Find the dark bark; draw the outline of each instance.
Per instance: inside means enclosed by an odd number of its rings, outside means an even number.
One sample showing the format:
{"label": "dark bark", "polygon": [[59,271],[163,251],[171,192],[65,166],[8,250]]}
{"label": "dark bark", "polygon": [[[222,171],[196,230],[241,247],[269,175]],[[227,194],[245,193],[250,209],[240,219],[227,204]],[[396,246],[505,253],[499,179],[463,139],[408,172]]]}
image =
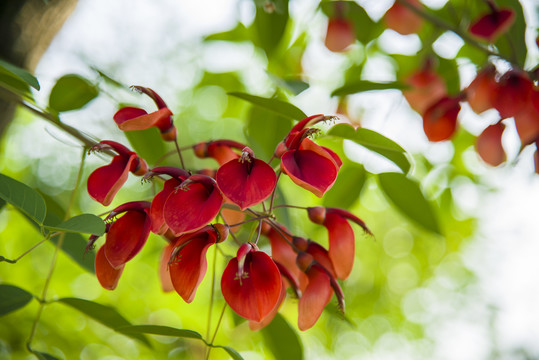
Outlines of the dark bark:
{"label": "dark bark", "polygon": [[[0,32],[1,36],[0,47],[0,58],[13,64],[33,72],[39,60],[76,5],[76,0],[0,0]],[[0,99],[0,138],[13,118],[16,105],[4,99]]]}

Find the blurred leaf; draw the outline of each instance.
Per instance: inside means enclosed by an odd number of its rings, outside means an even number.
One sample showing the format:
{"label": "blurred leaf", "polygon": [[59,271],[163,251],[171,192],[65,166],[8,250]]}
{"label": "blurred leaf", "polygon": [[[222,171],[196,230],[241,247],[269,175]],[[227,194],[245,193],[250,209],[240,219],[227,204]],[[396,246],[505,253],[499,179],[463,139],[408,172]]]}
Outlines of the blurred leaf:
{"label": "blurred leaf", "polygon": [[334,185],[323,197],[323,205],[326,207],[331,207],[350,208],[358,199],[365,182],[366,176],[366,172],[363,166],[354,162],[347,161],[349,162],[344,163],[340,170],[339,170],[337,179]]}
{"label": "blurred leaf", "polygon": [[[84,269],[92,273],[95,273],[94,265],[95,255],[96,255],[94,250],[86,251],[87,240],[80,233],[71,233],[65,233],[64,240],[61,250],[77,263]],[[44,222],[47,224],[59,224],[65,216],[65,211],[62,206],[49,196],[43,193],[42,196],[45,200],[47,208],[47,215]],[[58,242],[58,237],[55,237],[50,240],[55,244]]]}
{"label": "blurred leaf", "polygon": [[7,176],[0,173],[0,197],[20,210],[36,222],[41,225],[45,218],[47,209],[43,197],[36,191],[24,184]]}
{"label": "blurred leaf", "polygon": [[252,26],[254,27],[257,37],[257,43],[265,52],[268,57],[270,57],[281,41],[284,35],[289,16],[288,7],[288,0],[259,1],[255,0],[256,8],[256,15]]}
{"label": "blurred leaf", "polygon": [[51,355],[47,353],[37,351],[33,350],[32,353],[36,355],[40,360],[59,360],[58,358]]}
{"label": "blurred leaf", "polygon": [[362,128],[355,129],[347,124],[339,124],[330,129],[328,135],[336,136],[353,141],[360,145],[385,157],[396,164],[404,173],[408,173],[411,167],[411,165],[405,154],[406,154],[405,150],[398,144],[382,135],[374,131]]}
{"label": "blurred leaf", "polygon": [[495,44],[501,54],[505,55],[509,59],[513,60],[522,68],[524,68],[527,52],[527,48],[525,39],[526,25],[522,6],[519,0],[499,0],[495,3],[501,8],[511,8],[515,13],[515,22],[509,29],[506,34],[502,35],[496,42]]}
{"label": "blurred leaf", "polygon": [[167,151],[166,146],[160,135],[158,130],[155,128],[150,128],[145,130],[129,131],[123,131],[134,151],[146,161],[150,164],[155,164]]}
{"label": "blurred leaf", "polygon": [[405,215],[428,230],[436,233],[441,234],[437,218],[430,203],[426,199],[420,189],[419,184],[415,181],[408,178],[404,175],[400,173],[380,173],[378,177],[381,188],[394,205]]}
{"label": "blurred leaf", "polygon": [[33,295],[26,291],[18,287],[10,285],[4,284],[0,284],[0,316],[2,316],[24,307],[27,304],[33,299]]}
{"label": "blurred leaf", "polygon": [[273,154],[276,147],[279,142],[282,141],[292,126],[292,121],[289,119],[264,110],[258,107],[252,107],[249,112],[246,126],[247,134],[246,134],[248,141],[256,156],[258,158],[269,160]]}
{"label": "blurred leaf", "polygon": [[488,54],[485,52],[465,42],[459,51],[456,57],[459,58],[464,57],[469,59],[475,64],[480,67],[484,66],[488,60]]}
{"label": "blurred leaf", "polygon": [[40,91],[40,85],[37,79],[31,74],[25,70],[0,59],[0,68],[13,75],[35,89]]}
{"label": "blurred leaf", "polygon": [[215,33],[205,37],[204,41],[231,41],[235,42],[246,41],[251,41],[251,35],[248,29],[239,21],[235,28],[231,29],[231,30],[219,33]]}
{"label": "blurred leaf", "polygon": [[[108,327],[114,330],[121,328],[127,327],[132,325],[121,315],[120,315],[116,309],[87,300],[76,298],[62,298],[57,301],[72,307]],[[125,333],[125,335],[140,341],[151,348],[149,340],[143,335],[139,333]]]}
{"label": "blurred leaf", "polygon": [[266,344],[277,360],[300,360],[304,358],[303,349],[303,345],[297,332],[286,320],[281,314],[277,313],[272,322],[261,330],[263,336]]}
{"label": "blurred leaf", "polygon": [[305,113],[295,106],[287,102],[280,100],[272,98],[265,98],[252,95],[244,93],[236,92],[230,92],[229,95],[234,96],[247,101],[255,105],[264,109],[275,113],[286,118],[297,120],[305,119],[307,116]]}
{"label": "blurred leaf", "polygon": [[134,325],[125,327],[117,328],[116,331],[125,334],[140,334],[144,333],[146,334],[168,336],[183,338],[189,338],[203,340],[202,335],[197,332],[191,330],[179,329],[166,326],[150,325]]}
{"label": "blurred leaf", "polygon": [[334,90],[331,94],[331,96],[340,96],[357,93],[361,92],[374,90],[403,89],[407,88],[407,85],[399,82],[393,82],[379,83],[368,81],[359,80],[353,82],[347,83],[341,87]]}
{"label": "blurred leaf", "polygon": [[49,99],[49,107],[58,112],[69,111],[81,108],[98,95],[98,89],[90,82],[86,79],[76,74],[69,74],[61,77],[52,88]]}
{"label": "blurred leaf", "polygon": [[[288,207],[280,207],[282,208],[277,208],[273,210],[273,212],[280,223],[289,229],[293,228],[292,227],[290,212]],[[284,193],[279,185],[277,185],[274,200],[274,205],[280,205],[287,204],[287,200]]]}
{"label": "blurred leaf", "polygon": [[2,87],[13,93],[14,93],[26,99],[29,99],[33,101],[33,96],[31,92],[30,87],[27,83],[22,80],[6,70],[0,67],[0,87]]}
{"label": "blurred leaf", "polygon": [[244,358],[235,350],[230,347],[226,346],[213,346],[222,348],[235,360],[244,360]]}
{"label": "blurred leaf", "polygon": [[127,89],[130,87],[114,79],[99,69],[95,67],[91,66],[92,70],[96,71],[103,80],[108,83],[114,86],[120,88]]}
{"label": "blurred leaf", "polygon": [[449,95],[457,95],[460,91],[460,78],[457,64],[455,59],[445,59],[437,56],[438,66],[436,71],[444,80]]}
{"label": "blurred leaf", "polygon": [[0,212],[2,209],[7,203],[3,198],[0,198]]}
{"label": "blurred leaf", "polygon": [[53,231],[63,231],[68,232],[81,233],[92,234],[100,236],[104,234],[105,230],[105,224],[102,219],[95,215],[91,214],[82,214],[73,217],[57,225],[52,226],[50,225],[45,225],[45,229],[46,228]]}

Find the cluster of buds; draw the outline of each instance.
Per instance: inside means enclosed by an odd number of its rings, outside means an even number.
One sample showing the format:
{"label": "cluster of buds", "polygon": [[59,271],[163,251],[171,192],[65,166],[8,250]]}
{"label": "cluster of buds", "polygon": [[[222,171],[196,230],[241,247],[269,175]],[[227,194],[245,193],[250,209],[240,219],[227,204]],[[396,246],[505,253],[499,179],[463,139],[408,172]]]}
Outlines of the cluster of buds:
{"label": "cluster of buds", "polygon": [[[88,192],[91,197],[105,206],[109,205],[126,180],[130,171],[146,180],[157,179],[163,181],[162,189],[149,201],[128,202],[113,209],[106,218],[106,240],[98,250],[95,265],[97,278],[103,287],[110,290],[116,288],[125,265],[142,249],[151,232],[161,236],[168,242],[163,251],[160,269],[162,286],[165,291],[175,290],[187,304],[194,300],[198,286],[204,278],[207,268],[206,253],[210,247],[233,237],[238,246],[237,255],[230,260],[221,277],[221,288],[224,299],[237,314],[249,320],[251,329],[258,329],[270,323],[285,298],[287,287],[299,300],[298,325],[301,330],[312,328],[335,293],[340,308],[344,311],[344,296],[338,281],[346,279],[352,270],[355,256],[355,237],[351,223],[355,223],[367,233],[372,234],[363,221],[346,210],[335,208],[290,206],[302,209],[311,221],[328,228],[329,249],[315,242],[293,234],[275,219],[273,203],[278,179],[283,172],[297,185],[321,197],[333,186],[342,163],[338,155],[330,149],[317,144],[308,137],[319,131],[311,126],[332,118],[317,114],[298,122],[277,146],[274,154],[268,162],[258,159],[249,147],[232,140],[217,140],[199,143],[185,148],[200,158],[213,158],[219,165],[219,169],[184,169],[180,149],[177,145],[182,167],[165,166],[150,168],[136,153],[113,141],[103,141],[91,148],[91,151],[108,151],[117,153],[110,164],[96,169],[88,179]],[[176,131],[172,121],[172,113],[161,98],[151,88],[135,87],[155,101],[158,110],[151,113],[132,107],[121,108],[113,117],[121,130],[134,130],[158,127],[164,140],[177,142]],[[243,224],[258,222],[256,236],[242,243],[234,234]],[[261,235],[267,237],[271,245],[271,256],[259,249],[258,242]],[[281,161],[276,174],[271,161]],[[88,247],[93,247],[98,237],[91,236]]]}

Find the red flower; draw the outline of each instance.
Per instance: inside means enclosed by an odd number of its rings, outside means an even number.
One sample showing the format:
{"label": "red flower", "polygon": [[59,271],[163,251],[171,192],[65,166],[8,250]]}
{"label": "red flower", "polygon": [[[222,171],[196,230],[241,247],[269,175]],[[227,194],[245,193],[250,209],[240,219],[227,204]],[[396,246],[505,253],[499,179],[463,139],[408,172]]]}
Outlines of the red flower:
{"label": "red flower", "polygon": [[119,154],[114,156],[110,164],[97,169],[88,177],[87,187],[89,195],[95,200],[106,206],[110,205],[114,197],[124,183],[126,182],[129,171],[140,176],[145,174],[148,169],[147,163],[134,152],[122,145],[113,141],[102,141],[91,148],[89,152],[95,151],[112,150]]}
{"label": "red flower", "polygon": [[168,265],[169,271],[172,284],[177,293],[188,303],[192,302],[195,296],[197,288],[203,279],[207,269],[206,252],[210,246],[223,241],[228,237],[228,228],[221,224],[209,225],[195,232],[182,235],[175,240]]}
{"label": "red flower", "polygon": [[[136,201],[123,204],[114,209],[105,219],[106,222],[114,219],[118,215],[125,212],[123,216],[116,220],[107,224],[106,231],[106,240],[103,246],[99,249],[95,263],[96,276],[103,287],[107,289],[112,290],[116,287],[126,262],[132,259],[143,247],[149,235],[151,223],[148,212],[151,203],[143,201]],[[88,244],[88,248],[92,247],[98,236],[92,236]]]}
{"label": "red flower", "polygon": [[334,277],[309,254],[302,252],[298,254],[297,260],[298,266],[308,276],[308,284],[299,301],[298,308],[298,326],[300,330],[304,331],[312,327],[319,318],[324,308],[330,301],[335,290],[340,308],[344,313],[344,296],[340,287]]}
{"label": "red flower", "polygon": [[309,126],[321,121],[332,119],[321,115],[315,115],[304,119],[294,126],[285,139],[276,147],[275,156],[281,158],[281,170],[288,175],[294,183],[310,191],[320,198],[325,192],[331,188],[335,181],[342,162],[336,153],[329,149],[318,145],[306,138],[319,130],[307,128]]}
{"label": "red flower", "polygon": [[327,29],[325,40],[325,45],[330,51],[337,52],[342,52],[346,50],[348,46],[354,43],[356,39],[353,24],[351,21],[345,18],[337,17],[333,17],[328,20],[328,24]]}
{"label": "red flower", "polygon": [[237,252],[237,256],[230,261],[224,271],[221,281],[221,289],[226,302],[235,312],[244,318],[258,322],[262,321],[275,307],[279,301],[282,285],[281,276],[277,267],[273,261],[266,253],[259,251],[256,245],[250,243],[246,243],[241,246]]}
{"label": "red flower", "polygon": [[352,221],[362,227],[364,231],[370,235],[372,234],[363,221],[349,212],[338,208],[311,207],[307,209],[308,211],[309,219],[315,223],[323,225],[328,229],[329,241],[329,248],[328,253],[335,270],[337,278],[344,280],[348,277],[352,269],[355,256],[355,238],[353,230],[348,221]]}
{"label": "red flower", "polygon": [[219,212],[224,201],[223,197],[214,179],[208,176],[195,174],[186,179],[173,189],[164,202],[163,211],[165,223],[176,236],[189,232],[197,230],[208,224]]}
{"label": "red flower", "polygon": [[224,195],[243,210],[264,200],[270,195],[276,186],[277,180],[275,173],[270,165],[261,160],[255,158],[254,154],[250,148],[246,147],[242,150],[242,156],[237,160],[232,160],[221,166],[217,172],[216,177],[217,184]]}
{"label": "red flower", "polygon": [[470,26],[470,33],[480,38],[488,41],[492,43],[496,41],[497,38],[508,30],[515,20],[515,11],[509,8],[504,9],[492,9],[492,12],[482,16]]}
{"label": "red flower", "polygon": [[498,85],[491,94],[491,101],[493,105],[498,111],[502,119],[516,116],[530,105],[533,91],[533,83],[525,72],[518,70],[510,70],[503,75],[500,79]]}
{"label": "red flower", "polygon": [[[411,9],[397,1],[390,7],[384,16],[384,20],[388,28],[393,30],[403,35],[407,35],[417,33],[420,29],[423,23],[423,19]],[[420,8],[421,4],[416,0],[408,0],[407,3],[416,8]]]}
{"label": "red flower", "polygon": [[442,141],[450,139],[455,132],[457,127],[457,117],[461,108],[459,102],[461,97],[444,97],[427,109],[423,116],[423,125],[424,131],[429,141],[436,142]]}
{"label": "red flower", "polygon": [[492,93],[497,87],[496,77],[497,73],[495,66],[491,64],[489,64],[477,74],[474,80],[469,85],[465,91],[466,93],[466,99],[473,111],[479,114],[493,107],[492,100]]}
{"label": "red flower", "polygon": [[500,122],[499,123],[489,126],[476,138],[476,150],[484,162],[492,166],[498,166],[506,160],[506,156],[502,144],[502,135],[506,125]]}
{"label": "red flower", "polygon": [[161,136],[165,141],[174,141],[176,138],[176,129],[172,121],[172,113],[160,96],[151,89],[149,88],[138,86],[133,86],[132,88],[151,97],[157,105],[158,109],[156,112],[148,113],[143,109],[132,107],[125,107],[116,112],[113,118],[120,129],[126,131],[147,129],[154,126],[160,130]]}
{"label": "red flower", "polygon": [[281,264],[297,279],[299,279],[301,273],[296,264],[296,260],[297,254],[292,247],[292,236],[288,235],[288,230],[282,225],[270,226],[267,222],[263,222],[262,229],[262,234],[270,240],[272,259],[276,262]]}
{"label": "red flower", "polygon": [[150,215],[152,222],[152,226],[151,231],[157,234],[163,234],[169,229],[164,218],[164,206],[167,199],[183,181],[187,179],[191,174],[182,169],[171,167],[157,167],[148,172],[144,178],[149,179],[158,174],[165,174],[171,176],[172,178],[165,181],[163,190],[156,195],[152,201],[152,204],[150,210]]}
{"label": "red flower", "polygon": [[110,265],[104,253],[104,245],[98,251],[96,255],[95,262],[95,270],[97,278],[102,287],[108,290],[113,290],[116,288],[125,265],[122,265],[116,269]]}
{"label": "red flower", "polygon": [[433,70],[433,61],[428,59],[422,69],[416,71],[406,78],[405,82],[410,88],[403,90],[403,95],[406,99],[412,109],[416,111],[420,114],[424,114],[429,107],[441,98],[445,96],[447,92],[445,83],[441,76]]}
{"label": "red flower", "polygon": [[199,143],[193,146],[193,149],[196,156],[200,158],[206,158],[210,157],[214,159],[221,165],[222,165],[232,160],[237,159],[240,157],[233,149],[236,149],[240,151],[245,148],[245,145],[231,140],[213,140],[215,141],[203,142]]}

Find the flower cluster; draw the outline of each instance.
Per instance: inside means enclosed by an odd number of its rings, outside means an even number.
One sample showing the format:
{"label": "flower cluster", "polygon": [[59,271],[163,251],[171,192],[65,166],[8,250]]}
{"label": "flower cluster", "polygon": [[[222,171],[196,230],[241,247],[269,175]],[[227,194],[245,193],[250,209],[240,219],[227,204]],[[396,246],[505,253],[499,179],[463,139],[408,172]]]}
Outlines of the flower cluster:
{"label": "flower cluster", "polygon": [[[312,328],[335,293],[340,307],[344,312],[344,296],[338,281],[346,279],[351,273],[355,255],[355,238],[352,224],[357,224],[365,233],[372,234],[363,221],[346,210],[335,208],[292,206],[304,210],[311,221],[328,229],[328,249],[315,242],[293,234],[275,219],[273,202],[279,176],[284,173],[297,185],[321,197],[334,185],[342,161],[335,152],[312,141],[310,137],[319,131],[313,125],[332,118],[317,114],[306,118],[296,124],[276,147],[273,157],[267,162],[257,158],[250,147],[232,140],[217,140],[199,143],[183,149],[193,151],[197,158],[213,158],[219,165],[218,170],[163,166],[150,168],[136,153],[113,141],[103,141],[92,147],[91,151],[107,151],[117,153],[110,164],[96,169],[88,179],[88,192],[92,198],[106,206],[110,204],[131,172],[146,181],[155,180],[162,183],[162,189],[149,201],[132,201],[114,208],[104,220],[107,224],[105,242],[98,250],[95,265],[97,278],[103,287],[110,290],[116,288],[126,263],[142,249],[151,231],[167,240],[159,270],[164,291],[175,291],[188,303],[194,300],[197,289],[204,277],[207,269],[206,254],[210,247],[233,237],[238,247],[234,257],[228,263],[221,277],[221,288],[224,299],[237,314],[249,320],[252,329],[259,329],[270,322],[285,299],[288,287],[299,300],[298,325],[301,330]],[[155,101],[159,110],[152,113],[133,107],[122,108],[113,116],[120,130],[133,130],[157,127],[164,140],[177,142],[177,133],[172,120],[172,113],[161,98],[152,90],[144,87],[134,87]],[[243,242],[233,235],[243,224],[258,222],[258,230],[254,236]],[[258,242],[261,236],[267,237],[271,246],[271,256],[259,249]],[[88,247],[93,247],[98,237],[92,235]],[[271,161],[280,162],[275,168],[270,165]],[[181,162],[181,149],[177,146]]]}

